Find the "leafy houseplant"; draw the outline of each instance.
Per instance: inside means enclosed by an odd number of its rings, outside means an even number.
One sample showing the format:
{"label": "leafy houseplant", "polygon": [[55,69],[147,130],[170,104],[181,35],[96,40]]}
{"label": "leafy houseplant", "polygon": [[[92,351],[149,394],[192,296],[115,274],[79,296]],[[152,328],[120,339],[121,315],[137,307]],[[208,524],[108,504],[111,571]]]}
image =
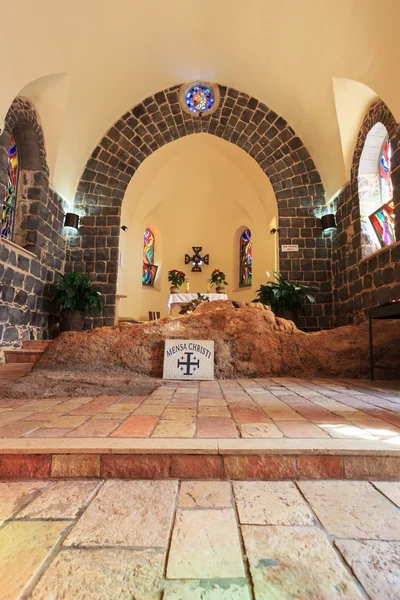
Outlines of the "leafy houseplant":
{"label": "leafy houseplant", "polygon": [[225,273],[221,271],[218,269],[214,269],[214,270],[211,275],[209,282],[210,282],[211,286],[215,285],[216,287],[216,292],[219,293],[224,293],[225,289],[224,285],[228,286],[229,285],[226,279]]}
{"label": "leafy houseplant", "polygon": [[60,315],[60,331],[81,331],[83,327],[86,311],[93,309],[101,310],[103,303],[103,299],[97,288],[93,286],[91,280],[86,276],[78,272],[74,272],[63,274],[57,271],[58,280],[54,285],[54,299],[59,301],[62,308]]}
{"label": "leafy houseplant", "polygon": [[316,302],[312,293],[320,290],[318,286],[297,284],[284,279],[280,273],[274,273],[276,281],[270,281],[265,285],[261,285],[257,292],[259,297],[252,302],[258,302],[270,306],[276,316],[278,316],[295,321],[300,312],[304,312],[304,303],[306,299],[311,303]]}
{"label": "leafy houseplant", "polygon": [[184,283],[185,279],[185,273],[181,271],[175,269],[168,271],[168,280],[171,284],[170,291],[170,293],[175,293],[179,292],[179,287]]}

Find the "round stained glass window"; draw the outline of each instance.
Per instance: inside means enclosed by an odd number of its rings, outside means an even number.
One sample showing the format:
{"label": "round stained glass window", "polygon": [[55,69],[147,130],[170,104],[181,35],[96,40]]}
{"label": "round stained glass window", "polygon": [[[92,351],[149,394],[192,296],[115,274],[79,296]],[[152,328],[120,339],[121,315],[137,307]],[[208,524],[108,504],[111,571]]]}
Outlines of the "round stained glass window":
{"label": "round stained glass window", "polygon": [[215,101],[215,97],[213,92],[211,88],[204,84],[199,83],[194,85],[187,89],[185,93],[185,101],[187,106],[189,110],[197,114],[209,112],[208,111],[213,108]]}

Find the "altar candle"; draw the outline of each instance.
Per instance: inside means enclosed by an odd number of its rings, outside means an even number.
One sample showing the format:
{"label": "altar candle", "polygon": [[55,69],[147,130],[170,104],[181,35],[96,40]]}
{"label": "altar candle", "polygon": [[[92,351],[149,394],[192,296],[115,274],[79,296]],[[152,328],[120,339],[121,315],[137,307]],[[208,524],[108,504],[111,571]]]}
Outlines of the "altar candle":
{"label": "altar candle", "polygon": [[210,293],[211,291],[211,285],[209,281],[207,281],[207,293]]}
{"label": "altar candle", "polygon": [[190,283],[189,279],[186,279],[186,293],[189,293],[190,291]]}

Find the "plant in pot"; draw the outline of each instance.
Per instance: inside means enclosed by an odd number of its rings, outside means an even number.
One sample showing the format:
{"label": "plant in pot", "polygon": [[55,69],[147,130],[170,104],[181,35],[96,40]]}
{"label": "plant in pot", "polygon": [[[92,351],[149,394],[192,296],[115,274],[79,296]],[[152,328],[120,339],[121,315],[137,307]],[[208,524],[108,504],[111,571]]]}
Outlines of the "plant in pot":
{"label": "plant in pot", "polygon": [[91,309],[101,310],[103,303],[103,299],[97,288],[93,286],[91,281],[87,276],[77,272],[73,272],[64,274],[57,272],[58,278],[53,287],[54,291],[54,300],[58,300],[61,306],[60,319],[60,331],[81,331],[83,328],[86,312]]}
{"label": "plant in pot", "polygon": [[276,316],[285,318],[289,320],[296,321],[300,312],[304,312],[304,304],[306,299],[311,303],[316,302],[313,293],[319,291],[319,287],[314,285],[305,285],[294,283],[284,279],[280,272],[274,274],[276,281],[270,281],[265,285],[261,285],[257,292],[259,297],[252,301],[257,302],[270,306]]}
{"label": "plant in pot", "polygon": [[215,285],[216,287],[216,292],[219,293],[224,293],[225,291],[225,286],[229,285],[226,279],[225,273],[221,271],[218,269],[214,269],[209,280],[211,287]]}
{"label": "plant in pot", "polygon": [[170,288],[170,292],[171,294],[180,292],[179,291],[179,287],[184,283],[185,279],[185,273],[181,271],[175,269],[168,271],[168,280],[171,284]]}

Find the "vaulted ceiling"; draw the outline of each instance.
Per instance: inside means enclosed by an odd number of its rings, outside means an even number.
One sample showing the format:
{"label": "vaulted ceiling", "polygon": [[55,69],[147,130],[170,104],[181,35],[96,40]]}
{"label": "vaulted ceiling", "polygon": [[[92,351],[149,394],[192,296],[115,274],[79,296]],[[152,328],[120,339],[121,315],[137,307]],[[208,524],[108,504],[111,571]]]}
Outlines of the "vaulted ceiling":
{"label": "vaulted ceiling", "polygon": [[397,72],[400,56],[398,37],[400,6],[399,0],[302,0],[247,0],[204,0],[198,4],[184,0],[129,0],[69,0],[66,4],[49,0],[20,0],[13,4],[8,2],[2,16],[3,60],[0,64],[0,127],[14,97],[19,94],[30,97],[37,107],[44,128],[53,186],[69,200],[73,199],[77,183],[90,153],[107,128],[131,107],[157,91],[182,82],[203,79],[231,86],[259,99],[286,119],[305,143],[319,170],[329,199],[349,178],[349,161],[362,118],[368,104],[379,95],[400,120],[400,92]]}

